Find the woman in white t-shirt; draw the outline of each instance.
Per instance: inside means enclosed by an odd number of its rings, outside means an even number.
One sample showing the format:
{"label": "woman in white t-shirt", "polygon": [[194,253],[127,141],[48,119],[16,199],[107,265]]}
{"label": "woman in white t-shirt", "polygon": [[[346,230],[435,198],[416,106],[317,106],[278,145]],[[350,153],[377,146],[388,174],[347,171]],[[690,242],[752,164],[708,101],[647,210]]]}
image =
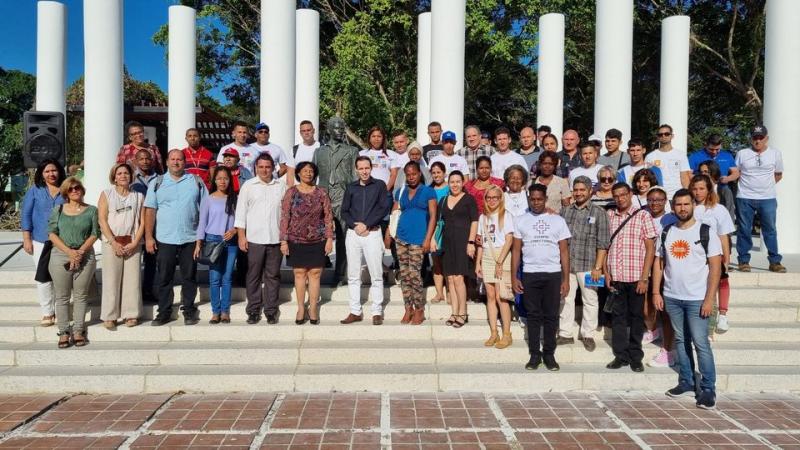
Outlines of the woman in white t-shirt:
{"label": "woman in white t-shirt", "polygon": [[[512,339],[510,328],[511,318],[511,311],[510,302],[513,298],[503,300],[500,296],[501,283],[507,282],[510,286],[511,276],[511,262],[510,253],[514,228],[512,215],[505,210],[503,193],[502,189],[495,185],[490,185],[484,193],[484,213],[480,215],[477,233],[480,237],[482,245],[477,249],[476,262],[476,275],[484,280],[487,298],[487,316],[492,336],[484,344],[488,347],[493,346],[499,349],[505,348],[511,345]],[[501,339],[498,335],[497,324],[498,311],[501,319],[503,333]]]}
{"label": "woman in white t-shirt", "polygon": [[400,167],[399,156],[395,151],[387,150],[386,143],[386,134],[382,128],[375,126],[369,130],[368,137],[370,148],[360,151],[358,155],[369,157],[372,163],[372,168],[371,177],[384,181],[389,192],[393,191]]}
{"label": "woman in white t-shirt", "polygon": [[730,290],[727,269],[730,259],[731,248],[729,235],[735,231],[735,227],[726,208],[719,203],[717,195],[713,187],[713,183],[710,177],[706,175],[696,175],[691,179],[690,188],[695,204],[694,217],[697,221],[709,225],[712,232],[719,236],[722,248],[722,273],[718,291],[719,304],[718,305],[719,313],[716,323],[716,330],[723,333],[729,329],[727,315],[729,304]]}

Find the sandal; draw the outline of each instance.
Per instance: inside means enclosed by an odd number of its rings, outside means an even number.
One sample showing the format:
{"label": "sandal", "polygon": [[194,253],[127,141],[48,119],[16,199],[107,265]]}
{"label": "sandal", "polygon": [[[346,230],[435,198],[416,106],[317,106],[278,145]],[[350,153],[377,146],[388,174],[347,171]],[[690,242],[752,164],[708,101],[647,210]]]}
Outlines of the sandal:
{"label": "sandal", "polygon": [[76,347],[81,347],[86,346],[87,342],[82,332],[75,332],[72,337],[73,343]]}
{"label": "sandal", "polygon": [[138,320],[135,318],[130,318],[125,321],[125,325],[128,327],[133,327],[138,325]]}
{"label": "sandal", "polygon": [[58,348],[62,349],[70,347],[71,343],[70,339],[70,335],[67,331],[63,333],[59,333]]}
{"label": "sandal", "polygon": [[54,314],[49,316],[43,316],[39,324],[43,327],[47,327],[51,326],[55,324],[55,318]]}
{"label": "sandal", "polygon": [[432,303],[440,303],[444,301],[444,297],[441,297],[437,296],[432,299],[431,300]]}
{"label": "sandal", "polygon": [[104,321],[103,325],[106,330],[112,331],[116,330],[116,325],[117,327],[116,321],[112,320],[106,320],[108,321]]}
{"label": "sandal", "polygon": [[453,326],[456,321],[457,315],[451,314],[450,318],[445,322],[445,325],[449,326]]}
{"label": "sandal", "polygon": [[[455,328],[460,328],[464,326],[466,322],[467,321],[460,321],[456,320],[456,321],[453,322],[452,327]],[[461,319],[465,318],[465,315],[456,315],[456,317],[457,319]]]}

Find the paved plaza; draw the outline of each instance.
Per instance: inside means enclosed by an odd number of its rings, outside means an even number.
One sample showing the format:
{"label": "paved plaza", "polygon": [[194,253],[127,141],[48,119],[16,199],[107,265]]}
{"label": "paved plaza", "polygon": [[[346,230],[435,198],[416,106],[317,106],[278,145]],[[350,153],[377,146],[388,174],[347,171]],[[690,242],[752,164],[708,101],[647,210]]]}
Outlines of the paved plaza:
{"label": "paved plaza", "polygon": [[653,393],[568,392],[518,395],[469,393],[398,393],[176,394],[75,396],[41,395],[0,396],[0,449],[93,448],[172,449],[186,448],[295,449],[507,449],[552,448],[558,449],[643,448],[747,449],[766,448],[800,449],[800,396],[792,394],[721,394],[716,411],[697,410],[691,398],[673,399]]}

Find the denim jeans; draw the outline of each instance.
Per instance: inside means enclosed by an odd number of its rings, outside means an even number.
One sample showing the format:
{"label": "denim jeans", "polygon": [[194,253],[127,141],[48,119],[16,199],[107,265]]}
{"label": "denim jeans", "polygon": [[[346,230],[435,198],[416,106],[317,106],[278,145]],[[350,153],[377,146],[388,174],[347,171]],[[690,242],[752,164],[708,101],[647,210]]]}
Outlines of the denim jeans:
{"label": "denim jeans", "polygon": [[714,359],[709,339],[708,326],[709,317],[704,318],[700,316],[700,312],[703,300],[680,300],[667,297],[664,299],[665,309],[669,316],[674,332],[674,343],[678,359],[679,377],[679,385],[686,387],[695,387],[694,376],[695,367],[692,349],[693,343],[698,357],[699,371],[701,375],[700,390],[715,392],[715,386],[716,376]]}
{"label": "denim jeans", "polygon": [[[212,314],[230,313],[233,274],[238,248],[236,240],[232,239],[226,245],[216,262],[209,267],[209,286]],[[207,234],[205,238],[206,242],[221,242],[223,237],[219,235]]]}
{"label": "denim jeans", "polygon": [[738,226],[736,246],[738,260],[739,264],[750,263],[750,251],[752,247],[752,236],[753,220],[756,213],[760,216],[762,241],[768,250],[768,261],[772,264],[781,263],[782,257],[778,252],[778,245],[776,225],[777,199],[766,199],[760,200],[736,198],[736,214],[738,222]]}

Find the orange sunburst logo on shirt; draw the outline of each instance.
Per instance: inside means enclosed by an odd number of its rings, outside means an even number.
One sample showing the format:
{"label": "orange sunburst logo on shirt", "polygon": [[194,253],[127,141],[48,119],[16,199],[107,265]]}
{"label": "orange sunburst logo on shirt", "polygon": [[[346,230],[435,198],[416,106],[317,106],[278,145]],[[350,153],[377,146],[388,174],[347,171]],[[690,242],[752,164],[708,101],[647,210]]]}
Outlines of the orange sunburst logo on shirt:
{"label": "orange sunburst logo on shirt", "polygon": [[670,253],[674,258],[679,259],[684,259],[689,255],[690,251],[690,246],[688,242],[684,240],[676,240],[671,244],[670,249]]}

